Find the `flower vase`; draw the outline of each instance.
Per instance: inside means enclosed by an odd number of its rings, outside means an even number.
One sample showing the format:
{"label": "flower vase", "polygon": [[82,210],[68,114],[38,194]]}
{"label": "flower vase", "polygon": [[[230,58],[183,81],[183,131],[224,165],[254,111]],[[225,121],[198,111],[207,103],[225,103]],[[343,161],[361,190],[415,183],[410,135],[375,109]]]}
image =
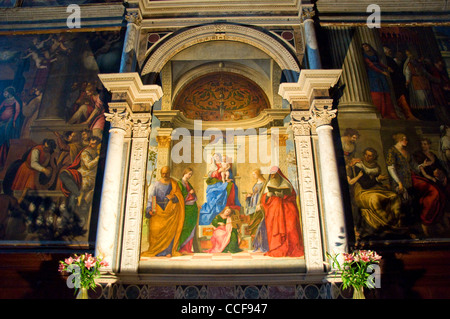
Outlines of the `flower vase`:
{"label": "flower vase", "polygon": [[88,288],[82,287],[81,287],[78,292],[77,297],[76,295],[76,299],[89,299],[88,294]]}
{"label": "flower vase", "polygon": [[362,286],[358,287],[354,287],[353,290],[353,295],[352,299],[365,299],[364,291],[364,287]]}

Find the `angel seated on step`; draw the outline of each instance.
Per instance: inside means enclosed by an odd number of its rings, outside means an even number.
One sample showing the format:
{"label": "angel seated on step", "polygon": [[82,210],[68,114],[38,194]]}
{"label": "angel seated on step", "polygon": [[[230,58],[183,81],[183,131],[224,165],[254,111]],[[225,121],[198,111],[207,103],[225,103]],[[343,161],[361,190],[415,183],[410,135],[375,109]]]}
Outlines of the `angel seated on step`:
{"label": "angel seated on step", "polygon": [[212,224],[214,228],[213,234],[211,238],[211,242],[212,248],[204,252],[211,253],[237,253],[242,251],[239,246],[240,240],[240,230],[241,224],[238,216],[234,210],[231,207],[227,206],[213,219]]}

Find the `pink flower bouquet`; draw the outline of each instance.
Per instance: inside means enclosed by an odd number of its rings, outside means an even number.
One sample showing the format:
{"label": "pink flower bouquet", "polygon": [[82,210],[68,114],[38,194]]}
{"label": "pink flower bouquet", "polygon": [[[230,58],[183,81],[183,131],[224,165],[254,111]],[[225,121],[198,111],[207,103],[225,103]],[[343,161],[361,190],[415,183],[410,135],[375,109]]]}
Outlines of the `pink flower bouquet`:
{"label": "pink flower bouquet", "polygon": [[86,254],[78,255],[76,254],[68,258],[63,261],[59,261],[59,267],[58,271],[62,273],[66,272],[70,274],[67,280],[67,284],[69,288],[76,288],[75,293],[80,288],[95,289],[96,285],[95,280],[96,278],[100,277],[100,267],[107,267],[108,263],[101,258],[92,256],[91,254],[85,253]]}
{"label": "pink flower bouquet", "polygon": [[326,256],[332,260],[332,268],[336,267],[341,274],[341,278],[343,283],[343,290],[351,286],[356,289],[361,289],[365,287],[370,288],[375,288],[373,281],[369,278],[371,275],[371,265],[379,263],[382,257],[374,251],[368,250],[357,250],[351,253],[343,253],[343,261],[342,266],[339,262],[337,256],[331,256],[328,252]]}

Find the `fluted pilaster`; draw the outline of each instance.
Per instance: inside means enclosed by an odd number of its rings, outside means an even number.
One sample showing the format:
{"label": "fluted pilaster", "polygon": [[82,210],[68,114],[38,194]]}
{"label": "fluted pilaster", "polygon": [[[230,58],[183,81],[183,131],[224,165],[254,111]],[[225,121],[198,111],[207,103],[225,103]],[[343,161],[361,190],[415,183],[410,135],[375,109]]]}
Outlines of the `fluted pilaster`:
{"label": "fluted pilaster", "polygon": [[339,106],[340,114],[351,113],[357,113],[365,115],[365,117],[377,118],[376,112],[376,108],[373,103],[370,93],[370,88],[366,68],[362,54],[361,45],[362,44],[359,33],[355,27],[331,26],[326,28],[328,31],[329,46],[333,62],[333,68],[338,68],[342,69],[342,74],[339,86],[343,86],[342,95],[339,102]]}

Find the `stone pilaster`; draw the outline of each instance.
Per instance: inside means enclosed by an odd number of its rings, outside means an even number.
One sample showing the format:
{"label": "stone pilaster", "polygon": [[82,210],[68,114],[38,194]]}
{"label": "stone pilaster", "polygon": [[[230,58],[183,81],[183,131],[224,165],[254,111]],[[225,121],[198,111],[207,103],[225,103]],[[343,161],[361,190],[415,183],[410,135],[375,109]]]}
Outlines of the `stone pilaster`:
{"label": "stone pilaster", "polygon": [[309,122],[310,116],[309,111],[291,111],[291,126],[293,132],[297,161],[298,186],[300,199],[303,239],[307,272],[324,272],[323,262],[321,232],[317,194],[316,182],[314,164],[314,159],[311,136],[311,126]]}
{"label": "stone pilaster", "polygon": [[342,69],[342,74],[340,84],[343,88],[341,97],[339,101],[340,118],[348,114],[354,117],[354,113],[358,113],[359,117],[375,119],[378,118],[377,111],[370,94],[370,90],[365,63],[363,59],[361,46],[362,44],[360,34],[356,27],[338,26],[325,27],[328,31],[329,47],[333,62],[333,67]]}
{"label": "stone pilaster", "polygon": [[144,196],[145,190],[146,169],[149,137],[151,129],[151,114],[138,114],[132,118],[131,152],[129,162],[129,166],[127,186],[124,227],[122,244],[121,265],[120,269],[121,273],[136,273],[138,267],[140,252],[140,243],[143,213],[145,200]]}

